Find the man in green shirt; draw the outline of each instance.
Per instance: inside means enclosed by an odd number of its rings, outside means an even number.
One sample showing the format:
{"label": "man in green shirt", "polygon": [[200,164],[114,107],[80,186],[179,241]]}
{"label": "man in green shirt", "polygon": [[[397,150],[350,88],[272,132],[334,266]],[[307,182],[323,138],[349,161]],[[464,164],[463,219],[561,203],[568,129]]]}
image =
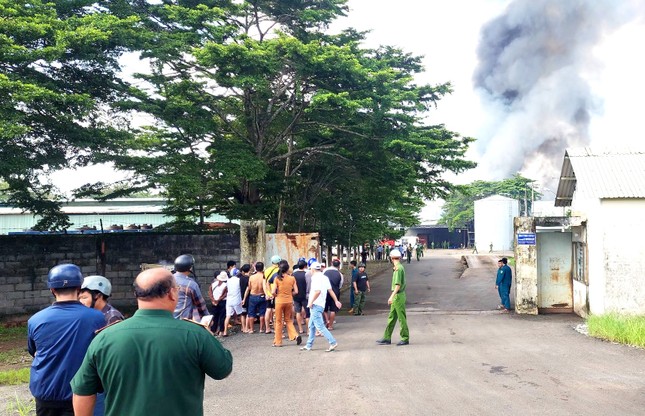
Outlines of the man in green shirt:
{"label": "man in green shirt", "polygon": [[90,345],[80,368],[71,382],[75,416],[91,416],[97,393],[105,390],[105,416],[149,416],[203,415],[204,384],[206,375],[218,380],[228,377],[232,370],[232,356],[207,329],[198,323],[173,319],[173,312],[177,303],[178,288],[171,273],[163,268],[148,269],[138,275],[134,283],[134,289],[139,309],[132,318],[108,327],[97,335]]}
{"label": "man in green shirt", "polygon": [[390,257],[394,266],[393,271],[392,284],[391,288],[392,292],[388,300],[390,307],[390,312],[388,318],[388,322],[382,339],[376,341],[380,345],[387,345],[391,344],[391,338],[397,319],[400,321],[400,336],[401,340],[397,343],[397,346],[409,345],[409,332],[407,322],[405,306],[406,302],[406,287],[405,270],[401,262],[401,252],[395,249],[390,252]]}

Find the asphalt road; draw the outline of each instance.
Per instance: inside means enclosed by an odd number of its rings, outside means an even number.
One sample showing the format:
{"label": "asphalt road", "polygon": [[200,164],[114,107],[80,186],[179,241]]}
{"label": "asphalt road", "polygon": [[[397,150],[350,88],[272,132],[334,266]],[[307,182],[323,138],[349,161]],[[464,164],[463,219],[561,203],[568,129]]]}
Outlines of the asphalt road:
{"label": "asphalt road", "polygon": [[[337,352],[325,353],[325,338],[317,338],[312,351],[304,352],[287,340],[284,348],[271,348],[272,336],[263,334],[236,334],[221,341],[234,355],[234,372],[223,381],[207,380],[204,407],[207,415],[413,415],[645,415],[645,350],[605,342],[584,336],[573,329],[583,320],[571,315],[520,316],[500,314],[494,309],[499,302],[494,286],[494,263],[484,256],[477,267],[464,272],[459,252],[435,250],[421,260],[406,266],[408,282],[408,318],[411,344],[407,346],[379,346],[374,341],[381,337],[386,322],[390,273],[372,277],[372,291],[368,296],[366,316],[339,316],[333,332],[339,343]],[[10,397],[22,388],[0,388],[0,398]],[[399,340],[397,325],[392,343]],[[347,304],[347,292],[342,298]]]}
{"label": "asphalt road", "polygon": [[[571,315],[523,316],[498,314],[495,308],[500,301],[494,287],[495,265],[484,257],[479,268],[467,270],[461,278],[463,269],[459,253],[436,250],[406,266],[408,281],[408,318],[411,336],[409,346],[379,346],[374,341],[381,337],[386,321],[390,273],[373,278],[366,316],[339,316],[334,330],[339,346],[337,352],[325,353],[326,343],[323,338],[317,338],[312,352],[301,352],[293,343],[281,348],[272,348],[270,336],[261,334],[237,335],[223,340],[235,357],[234,372],[225,381],[207,383],[205,407],[207,414],[262,415],[277,413],[285,415],[436,415],[643,415],[645,411],[645,351],[588,338],[573,329],[583,320]],[[398,341],[398,325],[392,341]]]}

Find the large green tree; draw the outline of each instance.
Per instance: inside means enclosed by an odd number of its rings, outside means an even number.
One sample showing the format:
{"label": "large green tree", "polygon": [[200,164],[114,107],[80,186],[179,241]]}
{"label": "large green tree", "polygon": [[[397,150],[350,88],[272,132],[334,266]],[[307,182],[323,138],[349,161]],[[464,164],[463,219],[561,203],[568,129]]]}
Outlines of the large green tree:
{"label": "large green tree", "polygon": [[68,219],[59,213],[60,199],[55,188],[47,179],[47,174],[57,169],[83,166],[93,161],[93,154],[108,150],[110,142],[123,136],[108,119],[114,119],[109,113],[109,105],[116,97],[121,89],[121,83],[117,77],[118,58],[134,35],[135,17],[120,19],[95,7],[94,1],[73,1],[45,2],[38,0],[26,2],[0,0],[0,161],[0,179],[7,184],[0,191],[7,203],[29,210],[42,218],[37,227],[47,229],[60,229],[68,226]]}
{"label": "large green tree", "polygon": [[499,181],[475,181],[470,184],[456,187],[454,189],[445,200],[441,217],[438,223],[446,225],[451,229],[468,227],[466,226],[474,220],[474,201],[485,198],[496,194],[506,196],[518,200],[520,204],[520,212],[530,212],[533,200],[541,198],[541,194],[533,189],[533,184],[535,181],[517,174],[512,177]]}
{"label": "large green tree", "polygon": [[[441,178],[445,171],[459,172],[474,165],[463,158],[470,140],[440,126],[425,125],[424,118],[450,90],[450,85],[417,85],[414,77],[424,70],[419,58],[394,47],[363,48],[364,34],[350,29],[334,36],[325,32],[327,25],[347,11],[346,0],[262,1],[183,0],[154,2],[142,0],[88,1],[19,4],[0,0],[2,28],[0,89],[17,92],[2,101],[2,159],[23,156],[29,162],[0,170],[0,178],[7,182],[10,201],[40,214],[56,212],[51,186],[39,184],[42,171],[107,161],[136,174],[128,189],[107,184],[87,184],[79,194],[107,198],[157,187],[169,201],[167,212],[177,218],[178,225],[201,224],[208,215],[215,212],[242,219],[267,218],[271,229],[291,231],[321,230],[327,242],[344,242],[348,225],[360,240],[378,237],[394,224],[412,225],[423,199],[446,195],[452,186]],[[141,71],[130,86],[118,76],[120,54],[130,50],[141,55]],[[120,117],[150,121],[143,127],[125,130],[117,123]],[[66,226],[63,220],[41,224],[51,228]]]}
{"label": "large green tree", "polygon": [[[349,30],[337,35],[328,35],[323,30],[331,20],[345,12],[344,0],[286,2],[248,1],[231,4],[220,2],[180,2],[142,7],[139,2],[122,2],[119,18],[134,12],[150,31],[143,55],[151,62],[151,71],[137,75],[145,84],[132,92],[132,99],[122,104],[123,109],[151,114],[157,121],[123,144],[114,161],[122,168],[135,170],[145,182],[165,189],[173,211],[198,220],[215,211],[236,218],[267,218],[276,231],[322,229],[328,236],[347,221],[346,216],[368,218],[387,225],[388,215],[400,223],[411,222],[423,199],[445,194],[451,186],[440,178],[447,169],[456,172],[474,166],[462,158],[470,140],[439,126],[424,126],[422,119],[450,89],[449,84],[433,86],[415,84],[414,76],[423,70],[420,58],[391,47],[372,49],[361,47],[364,34]],[[350,204],[346,210],[336,209],[339,200],[354,194],[363,202]]]}

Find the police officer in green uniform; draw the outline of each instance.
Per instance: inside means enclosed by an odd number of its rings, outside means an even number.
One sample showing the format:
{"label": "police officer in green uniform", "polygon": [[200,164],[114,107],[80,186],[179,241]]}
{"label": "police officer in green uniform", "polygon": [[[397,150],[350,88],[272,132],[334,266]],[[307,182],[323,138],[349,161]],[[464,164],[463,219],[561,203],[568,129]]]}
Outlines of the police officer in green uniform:
{"label": "police officer in green uniform", "polygon": [[405,270],[401,262],[401,252],[395,248],[390,253],[390,257],[394,266],[393,270],[392,284],[391,288],[392,292],[388,300],[390,307],[390,312],[388,318],[388,322],[382,339],[377,340],[378,345],[387,345],[391,344],[391,337],[398,318],[400,322],[400,336],[401,340],[397,343],[398,346],[409,345],[409,332],[407,322],[405,306],[406,302],[406,295],[405,291],[406,287]]}
{"label": "police officer in green uniform", "polygon": [[206,328],[198,323],[173,319],[173,312],[177,303],[178,289],[172,274],[163,268],[145,270],[135,280],[134,289],[139,309],[131,318],[106,328],[98,334],[91,344],[79,370],[71,382],[75,416],[91,416],[97,393],[105,389],[105,416],[141,415],[170,416],[183,415],[203,415],[204,384],[206,375],[218,380],[228,377],[232,370],[232,356]]}

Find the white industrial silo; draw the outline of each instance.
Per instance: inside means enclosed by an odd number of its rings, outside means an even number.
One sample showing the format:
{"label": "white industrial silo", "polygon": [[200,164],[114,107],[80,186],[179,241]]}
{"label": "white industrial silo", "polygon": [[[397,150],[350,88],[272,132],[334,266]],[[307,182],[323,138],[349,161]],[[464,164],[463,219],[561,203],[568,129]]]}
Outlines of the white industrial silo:
{"label": "white industrial silo", "polygon": [[493,251],[509,250],[513,249],[514,235],[513,223],[514,217],[519,216],[519,203],[517,200],[499,195],[494,195],[474,202],[474,221],[475,241],[479,252],[484,253],[489,251],[491,243]]}

